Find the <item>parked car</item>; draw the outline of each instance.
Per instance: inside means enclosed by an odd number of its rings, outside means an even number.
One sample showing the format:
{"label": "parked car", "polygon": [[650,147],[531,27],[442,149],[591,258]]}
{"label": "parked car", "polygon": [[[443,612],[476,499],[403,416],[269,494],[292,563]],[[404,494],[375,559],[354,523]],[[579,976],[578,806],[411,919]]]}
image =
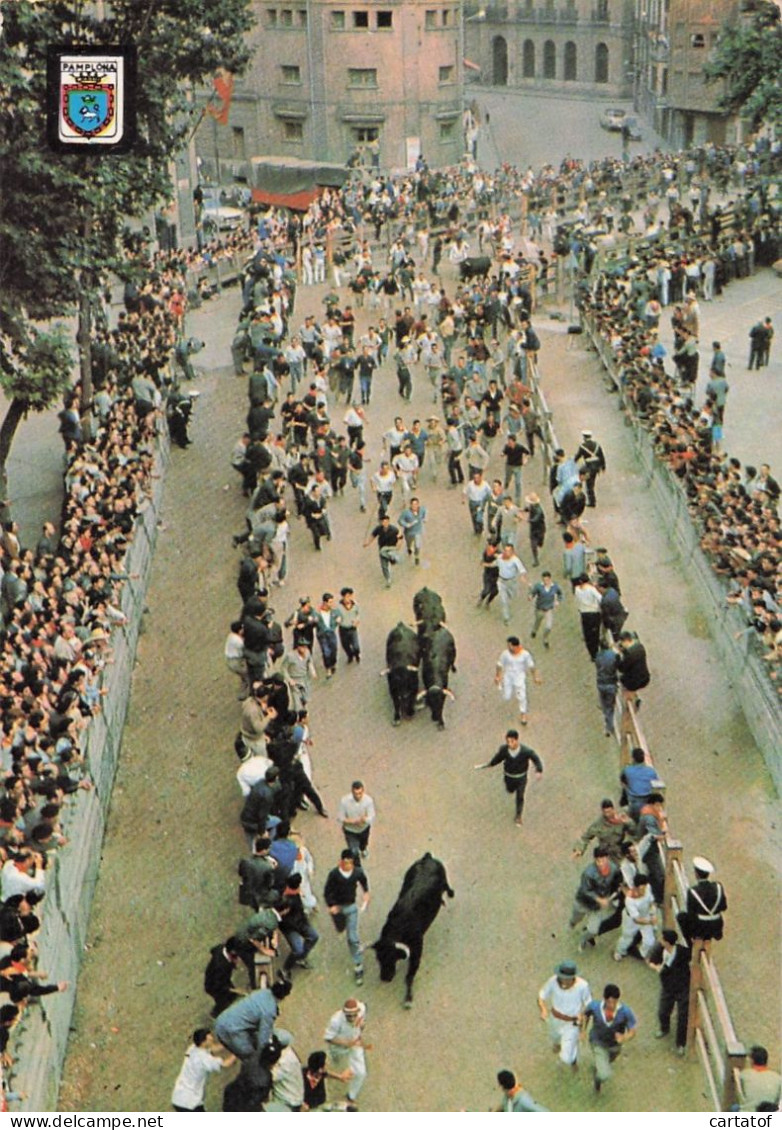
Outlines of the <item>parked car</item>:
{"label": "parked car", "polygon": [[600,117],[600,124],[602,128],[612,131],[621,131],[623,123],[626,117],[626,111],[619,108],[607,108],[602,113]]}
{"label": "parked car", "polygon": [[243,226],[245,219],[245,214],[243,209],[231,205],[226,202],[230,197],[227,190],[210,186],[202,186],[203,202],[203,222],[205,227],[223,231],[234,231]]}

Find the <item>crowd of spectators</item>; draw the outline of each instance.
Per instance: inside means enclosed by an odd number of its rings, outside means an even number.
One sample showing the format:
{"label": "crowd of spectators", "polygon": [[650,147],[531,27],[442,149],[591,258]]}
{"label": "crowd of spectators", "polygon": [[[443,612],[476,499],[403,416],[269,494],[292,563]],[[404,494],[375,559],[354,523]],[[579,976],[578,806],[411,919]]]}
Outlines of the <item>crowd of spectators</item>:
{"label": "crowd of spectators", "polygon": [[64,445],[64,500],[58,529],[47,520],[34,547],[21,545],[18,524],[7,516],[0,537],[1,568],[0,597],[3,625],[0,665],[0,715],[2,779],[0,794],[0,1050],[2,1069],[12,1068],[11,1032],[31,1002],[48,993],[68,989],[66,982],[45,983],[46,974],[37,968],[36,942],[56,854],[67,846],[68,797],[92,786],[84,749],[91,720],[99,714],[110,683],[113,633],[124,626],[122,587],[129,579],[127,559],[138,517],[148,505],[156,469],[156,440],[164,392],[182,316],[177,297],[183,294],[184,278],[168,264],[147,263],[143,283],[126,290],[126,307],[113,330],[100,310],[93,345],[95,396],[85,416],[78,383],[68,392],[59,422]]}
{"label": "crowd of spectators", "polygon": [[[638,246],[620,268],[594,276],[581,290],[581,310],[607,349],[612,368],[632,415],[649,428],[657,454],[679,481],[687,496],[689,509],[701,535],[701,546],[718,574],[730,580],[728,600],[744,607],[749,631],[756,637],[780,695],[780,649],[782,645],[782,563],[780,557],[779,486],[768,464],[743,466],[723,450],[722,441],[726,401],[725,356],[719,342],[712,343],[708,380],[702,400],[695,396],[699,365],[699,302],[710,301],[723,287],[753,271],[755,263],[774,263],[780,255],[780,214],[776,205],[764,196],[763,185],[745,177],[745,189],[758,208],[748,207],[742,228],[727,232],[708,222],[690,235],[676,234]],[[670,306],[675,348],[671,359],[659,338],[659,321]],[[767,364],[773,331],[771,317],[761,323],[765,343],[758,356],[759,365]]]}

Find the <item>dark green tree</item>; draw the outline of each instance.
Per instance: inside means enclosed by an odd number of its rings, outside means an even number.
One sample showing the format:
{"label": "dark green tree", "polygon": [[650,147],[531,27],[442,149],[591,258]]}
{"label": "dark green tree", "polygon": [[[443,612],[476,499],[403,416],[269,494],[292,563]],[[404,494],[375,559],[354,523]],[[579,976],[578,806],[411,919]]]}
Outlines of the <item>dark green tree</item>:
{"label": "dark green tree", "polygon": [[[250,57],[247,34],[253,25],[250,0],[111,0],[105,19],[97,20],[93,3],[19,0],[4,6],[0,40],[0,165],[4,182],[0,198],[0,332],[4,345],[3,384],[14,403],[13,377],[24,372],[23,360],[37,341],[34,322],[79,312],[78,346],[84,409],[91,398],[90,328],[92,304],[111,270],[121,274],[129,268],[120,237],[128,219],[142,215],[172,196],[170,161],[187,139],[197,119],[190,93],[208,83],[219,68],[239,75],[246,67]],[[53,154],[46,141],[46,52],[49,44],[106,45],[134,44],[138,54],[137,108],[138,138],[132,153],[88,158],[81,153]],[[46,408],[61,390],[48,381],[49,399],[31,398],[26,387],[21,398],[27,408],[14,410],[17,421],[28,408]]]}
{"label": "dark green tree", "polygon": [[727,26],[721,33],[712,59],[705,68],[707,82],[723,82],[725,87],[720,99],[720,107],[727,112],[738,113],[749,121],[752,129],[756,130],[765,125],[777,131],[782,127],[782,88],[779,83],[782,72],[782,23],[780,9],[770,0],[745,0],[739,21]]}

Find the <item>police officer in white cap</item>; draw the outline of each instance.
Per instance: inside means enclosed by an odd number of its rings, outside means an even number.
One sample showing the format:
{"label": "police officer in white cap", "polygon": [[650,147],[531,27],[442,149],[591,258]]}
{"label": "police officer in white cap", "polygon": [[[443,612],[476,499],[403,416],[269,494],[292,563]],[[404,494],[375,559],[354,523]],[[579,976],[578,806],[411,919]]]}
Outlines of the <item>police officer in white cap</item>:
{"label": "police officer in white cap", "polygon": [[596,507],[595,482],[598,474],[606,471],[606,462],[603,450],[598,441],[594,439],[591,429],[583,429],[581,443],[573,457],[576,463],[580,463],[580,469],[586,472],[586,478],[585,485],[587,497],[587,506],[592,508]]}
{"label": "police officer in white cap", "polygon": [[718,940],[722,938],[724,925],[723,914],[728,905],[725,893],[721,884],[713,879],[714,865],[707,859],[698,855],[692,859],[696,882],[688,888],[685,910],[678,915],[679,925],[689,945],[694,939],[709,940]]}

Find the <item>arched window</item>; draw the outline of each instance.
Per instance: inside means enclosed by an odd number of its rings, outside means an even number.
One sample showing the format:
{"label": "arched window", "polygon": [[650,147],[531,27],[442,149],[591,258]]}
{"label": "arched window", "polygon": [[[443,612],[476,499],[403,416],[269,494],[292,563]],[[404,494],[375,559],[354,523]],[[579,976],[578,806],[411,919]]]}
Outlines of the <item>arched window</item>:
{"label": "arched window", "polygon": [[533,40],[528,39],[523,42],[523,78],[535,78],[535,44]]}
{"label": "arched window", "polygon": [[508,48],[506,39],[501,36],[496,36],[492,42],[492,84],[498,86],[506,86],[508,81]]}
{"label": "arched window", "polygon": [[606,43],[598,43],[595,50],[595,83],[607,83],[609,80],[609,52]]}
{"label": "arched window", "polygon": [[575,42],[569,41],[565,43],[564,54],[564,72],[563,76],[565,81],[575,81],[577,78],[577,48]]}
{"label": "arched window", "polygon": [[544,50],[543,73],[544,78],[552,79],[556,77],[556,50],[555,43],[550,40],[544,42]]}

